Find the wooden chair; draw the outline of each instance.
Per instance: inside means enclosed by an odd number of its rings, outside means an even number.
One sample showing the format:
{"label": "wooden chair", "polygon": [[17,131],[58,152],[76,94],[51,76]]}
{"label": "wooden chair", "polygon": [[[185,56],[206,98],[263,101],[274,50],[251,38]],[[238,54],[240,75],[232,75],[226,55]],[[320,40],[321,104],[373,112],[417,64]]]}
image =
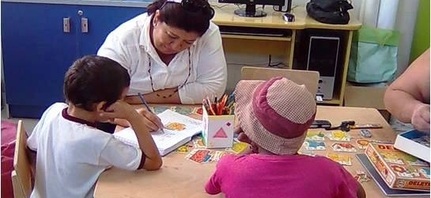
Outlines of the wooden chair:
{"label": "wooden chair", "polygon": [[320,72],[314,71],[303,70],[285,69],[274,68],[262,67],[257,67],[243,66],[241,72],[241,80],[267,80],[271,78],[271,77],[280,76],[284,77],[298,84],[303,85],[314,95],[316,95],[318,89],[319,73]]}
{"label": "wooden chair", "polygon": [[13,165],[14,169],[11,174],[12,178],[12,182],[14,195],[15,198],[29,198],[32,190],[32,180],[31,165],[28,153],[27,142],[27,135],[24,128],[22,119],[18,121],[15,149]]}

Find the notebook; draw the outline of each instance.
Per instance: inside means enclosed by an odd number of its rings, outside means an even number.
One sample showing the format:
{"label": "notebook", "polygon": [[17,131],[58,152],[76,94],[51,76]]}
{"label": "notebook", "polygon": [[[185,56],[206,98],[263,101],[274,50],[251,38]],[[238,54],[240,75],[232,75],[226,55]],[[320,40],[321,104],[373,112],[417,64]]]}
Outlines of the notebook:
{"label": "notebook", "polygon": [[[178,113],[168,109],[158,115],[162,122],[165,127],[162,131],[150,132],[153,138],[161,156],[165,156],[166,155],[177,148],[190,141],[193,136],[202,132],[202,121]],[[124,129],[113,134],[116,138],[130,145],[138,147],[138,142],[135,133],[131,127],[129,127]]]}

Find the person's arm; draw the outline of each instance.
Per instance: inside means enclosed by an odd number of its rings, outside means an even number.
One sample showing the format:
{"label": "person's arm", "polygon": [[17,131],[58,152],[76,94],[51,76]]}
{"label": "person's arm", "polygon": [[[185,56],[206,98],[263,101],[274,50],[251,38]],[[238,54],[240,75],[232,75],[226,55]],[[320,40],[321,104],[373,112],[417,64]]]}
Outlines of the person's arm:
{"label": "person's arm", "polygon": [[162,164],[162,160],[158,150],[148,128],[145,123],[145,118],[150,116],[151,112],[147,111],[145,117],[139,113],[130,105],[123,101],[117,101],[106,109],[106,111],[100,113],[100,117],[109,119],[116,118],[121,118],[125,119],[129,122],[137,137],[139,146],[142,152],[143,158],[141,162],[145,163],[141,166],[147,170],[156,170],[160,168]]}
{"label": "person's arm", "polygon": [[393,116],[403,122],[412,123],[412,119],[414,112],[423,109],[422,111],[428,111],[428,125],[429,123],[429,92],[430,74],[429,76],[430,68],[430,52],[428,49],[410,65],[403,74],[394,81],[387,89],[384,96],[384,102],[387,109]]}
{"label": "person's arm", "polygon": [[211,195],[215,195],[221,193],[221,188],[219,182],[217,181],[217,177],[218,177],[216,173],[214,173],[207,182],[204,188],[207,193]]}
{"label": "person's arm", "polygon": [[156,145],[148,129],[144,123],[143,120],[144,120],[142,115],[141,115],[137,112],[133,110],[130,115],[127,119],[135,132],[136,135],[138,140],[139,146],[145,156],[145,161],[143,165],[143,168],[147,170],[157,170],[161,167],[162,163],[162,160]]}
{"label": "person's arm", "polygon": [[[181,104],[181,99],[180,99],[178,91],[174,88],[169,88],[162,90],[158,90],[154,92],[148,93],[143,95],[148,103],[157,104]],[[138,95],[134,95],[132,96],[127,96],[125,99],[126,102],[130,104],[140,104],[142,103]],[[167,96],[164,99],[163,96]]]}
{"label": "person's arm", "polygon": [[[161,120],[158,116],[151,112],[147,112],[149,111],[145,108],[140,108],[135,110],[144,117],[143,123],[151,130],[149,131],[156,131],[164,126]],[[117,118],[114,120],[114,124],[124,127],[129,127],[132,125],[125,119]],[[142,100],[140,104],[141,106],[142,104]]]}
{"label": "person's arm", "polygon": [[230,172],[229,168],[232,167],[232,164],[235,163],[234,160],[236,158],[231,155],[224,155],[218,162],[215,169],[214,173],[212,175],[206,183],[204,187],[205,191],[209,194],[214,195],[218,194],[222,192],[222,188],[221,186],[223,183],[223,178],[228,177]]}
{"label": "person's arm", "polygon": [[130,50],[134,50],[129,48],[127,42],[131,42],[124,35],[118,35],[118,34],[115,29],[114,31],[109,34],[106,38],[104,42],[99,49],[97,53],[98,56],[101,56],[106,57],[115,61],[128,70],[128,71],[130,75],[130,66],[132,63],[132,58],[130,58],[131,54],[132,54]]}
{"label": "person's arm", "polygon": [[30,165],[31,175],[33,181],[35,177],[36,165],[37,155],[37,151],[31,150],[31,149],[27,147],[27,152],[26,150],[29,159]]}
{"label": "person's arm", "polygon": [[357,196],[359,198],[366,198],[366,193],[362,185],[358,182],[356,183],[358,183]]}
{"label": "person's arm", "polygon": [[178,91],[182,104],[198,104],[202,103],[202,98],[214,96],[221,97],[225,92],[227,80],[227,68],[222,45],[221,35],[218,27],[211,23],[211,30],[202,36],[202,42],[197,44],[202,48],[199,55],[199,61],[197,62],[196,75],[196,81],[187,84]]}

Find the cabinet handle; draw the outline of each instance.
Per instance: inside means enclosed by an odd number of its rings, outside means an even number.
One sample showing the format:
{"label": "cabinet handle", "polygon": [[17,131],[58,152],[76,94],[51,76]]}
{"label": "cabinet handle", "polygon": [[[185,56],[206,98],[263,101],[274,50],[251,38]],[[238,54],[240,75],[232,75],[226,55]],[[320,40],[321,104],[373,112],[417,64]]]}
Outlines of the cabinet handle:
{"label": "cabinet handle", "polygon": [[82,17],[81,20],[81,32],[84,33],[88,33],[89,29],[88,24],[88,18],[84,17]]}
{"label": "cabinet handle", "polygon": [[80,16],[81,16],[85,13],[81,10],[78,10],[77,14]]}
{"label": "cabinet handle", "polygon": [[67,18],[63,18],[63,32],[66,33],[70,33],[71,28],[70,25],[70,17],[65,17]]}

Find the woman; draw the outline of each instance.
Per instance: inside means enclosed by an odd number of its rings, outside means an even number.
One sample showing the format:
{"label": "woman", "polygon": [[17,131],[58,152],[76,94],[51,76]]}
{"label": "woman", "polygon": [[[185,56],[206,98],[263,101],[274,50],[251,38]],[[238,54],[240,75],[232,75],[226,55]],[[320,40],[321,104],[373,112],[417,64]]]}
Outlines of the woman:
{"label": "woman", "polygon": [[220,96],[225,92],[227,77],[227,71],[219,27],[210,21],[214,15],[214,11],[206,0],[157,0],[148,6],[147,13],[142,14],[124,23],[110,33],[99,50],[97,54],[115,60],[128,70],[131,77],[131,84],[126,101],[133,104],[142,103],[137,94],[141,92],[149,103],[175,103],[190,104],[201,103],[203,98],[207,96]]}
{"label": "woman", "polygon": [[430,49],[427,49],[424,53],[411,63],[411,64],[395,81],[390,84],[385,93],[384,102],[387,109],[394,117],[403,122],[411,123],[416,130],[430,133]]}

